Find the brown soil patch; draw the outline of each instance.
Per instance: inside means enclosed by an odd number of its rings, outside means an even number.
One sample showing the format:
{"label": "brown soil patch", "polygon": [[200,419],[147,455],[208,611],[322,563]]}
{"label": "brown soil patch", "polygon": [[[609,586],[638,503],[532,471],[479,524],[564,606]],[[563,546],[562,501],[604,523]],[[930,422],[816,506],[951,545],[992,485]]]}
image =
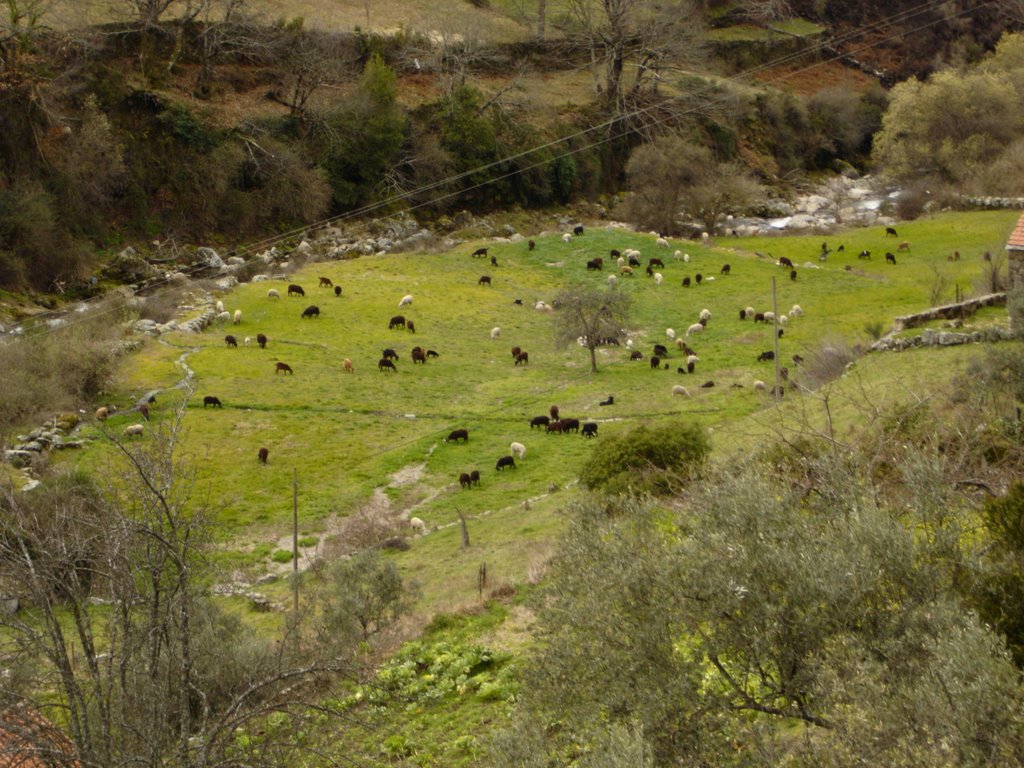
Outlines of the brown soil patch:
{"label": "brown soil patch", "polygon": [[825,90],[843,89],[857,91],[867,90],[872,84],[876,84],[877,80],[864,73],[837,62],[826,62],[810,65],[804,61],[762,70],[755,77],[760,81],[778,88],[804,95],[809,95]]}

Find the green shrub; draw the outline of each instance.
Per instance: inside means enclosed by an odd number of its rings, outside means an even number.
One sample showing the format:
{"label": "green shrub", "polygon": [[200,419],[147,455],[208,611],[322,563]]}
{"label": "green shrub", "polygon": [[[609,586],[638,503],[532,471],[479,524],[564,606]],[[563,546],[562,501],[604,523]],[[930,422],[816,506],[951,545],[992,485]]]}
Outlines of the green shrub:
{"label": "green shrub", "polygon": [[272,553],[271,558],[273,562],[280,563],[286,563],[291,561],[293,557],[292,550],[278,549]]}
{"label": "green shrub", "polygon": [[701,428],[693,423],[672,423],[656,427],[641,426],[623,435],[606,440],[596,448],[581,470],[579,479],[587,488],[613,494],[626,493],[650,493],[658,495],[669,493],[681,482],[685,482],[699,471],[710,451],[710,442]]}
{"label": "green shrub", "polygon": [[318,537],[313,535],[306,535],[308,536],[303,536],[298,539],[298,545],[303,548],[307,548],[316,546],[319,541]]}

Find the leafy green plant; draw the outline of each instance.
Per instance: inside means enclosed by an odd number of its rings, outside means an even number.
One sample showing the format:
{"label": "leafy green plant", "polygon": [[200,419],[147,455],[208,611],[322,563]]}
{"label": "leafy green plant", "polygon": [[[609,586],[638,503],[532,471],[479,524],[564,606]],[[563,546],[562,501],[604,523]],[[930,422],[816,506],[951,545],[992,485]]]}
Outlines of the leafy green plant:
{"label": "leafy green plant", "polygon": [[287,563],[291,561],[293,557],[293,553],[291,550],[281,549],[277,549],[272,553],[271,558],[274,563]]}

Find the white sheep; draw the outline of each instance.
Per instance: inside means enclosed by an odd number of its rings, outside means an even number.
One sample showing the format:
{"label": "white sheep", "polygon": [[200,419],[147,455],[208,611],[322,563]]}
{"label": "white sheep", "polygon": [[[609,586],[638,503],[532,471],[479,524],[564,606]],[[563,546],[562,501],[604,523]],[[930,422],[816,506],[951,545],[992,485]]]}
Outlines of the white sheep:
{"label": "white sheep", "polygon": [[124,431],[125,436],[131,437],[132,436],[142,435],[144,432],[144,425],[140,423],[136,423],[127,426]]}
{"label": "white sheep", "polygon": [[617,261],[617,266],[621,268],[622,267],[626,265],[626,261],[624,257],[620,256],[619,256],[616,261]]}
{"label": "white sheep", "polygon": [[689,397],[689,392],[685,386],[676,384],[672,388],[672,396],[680,395]]}
{"label": "white sheep", "polygon": [[779,326],[783,326],[787,324],[789,320],[788,316],[784,314],[783,314],[779,316],[778,320]]}
{"label": "white sheep", "polygon": [[411,305],[413,301],[413,297],[411,294],[403,297],[400,301],[398,306],[400,308]]}
{"label": "white sheep", "polygon": [[789,313],[791,317],[801,317],[804,313],[802,309],[798,304],[794,304],[791,309]]}
{"label": "white sheep", "polygon": [[627,349],[633,349],[634,343],[632,339],[627,339],[625,345]]}
{"label": "white sheep", "polygon": [[500,327],[495,327],[491,329],[490,334],[491,339],[496,339],[500,337],[501,331]]}
{"label": "white sheep", "polygon": [[570,243],[572,240],[572,234],[568,233],[564,233],[562,236],[562,241],[565,243]]}
{"label": "white sheep", "polygon": [[704,327],[701,323],[697,323],[692,325],[687,329],[686,334],[687,337],[695,333],[699,333],[704,331]]}
{"label": "white sheep", "polygon": [[701,233],[701,239],[703,243],[707,244],[710,238],[710,237],[709,233],[705,231]]}
{"label": "white sheep", "polygon": [[280,295],[277,289],[273,288],[269,288],[267,292],[267,297],[273,299],[279,299]]}
{"label": "white sheep", "polygon": [[661,273],[655,272],[653,276],[656,285],[661,285],[663,281],[663,276]]}
{"label": "white sheep", "polygon": [[687,345],[683,338],[678,338],[680,339],[676,339],[676,344],[677,348],[681,351],[685,349]]}
{"label": "white sheep", "polygon": [[617,282],[617,277],[613,274],[609,274],[607,277],[607,281],[610,286],[615,286]]}
{"label": "white sheep", "polygon": [[753,387],[755,391],[763,392],[767,392],[767,386],[765,382],[761,380],[755,380],[753,383]]}
{"label": "white sheep", "polygon": [[245,337],[244,340],[244,346],[248,347],[251,346],[251,337]]}
{"label": "white sheep", "polygon": [[510,450],[517,458],[521,460],[525,457],[526,453],[526,447],[522,443],[516,442],[511,442],[510,445]]}
{"label": "white sheep", "polygon": [[655,242],[657,247],[667,248],[669,244],[666,238],[658,237]]}
{"label": "white sheep", "polygon": [[231,319],[231,315],[228,311],[223,311],[216,315],[215,320],[219,322],[227,322]]}
{"label": "white sheep", "polygon": [[773,311],[768,311],[764,313],[764,319],[765,323],[774,323],[775,319],[775,315]]}
{"label": "white sheep", "polygon": [[714,282],[716,277],[712,276],[708,276],[704,278],[704,282],[707,283]]}
{"label": "white sheep", "polygon": [[705,322],[711,320],[712,314],[708,308],[703,308],[699,314],[699,319]]}
{"label": "white sheep", "polygon": [[701,360],[696,354],[692,354],[687,357],[687,364],[695,364]]}
{"label": "white sheep", "polygon": [[676,333],[673,328],[667,328],[665,332],[669,340],[674,340],[676,337]]}
{"label": "white sheep", "polygon": [[683,254],[680,250],[676,250],[673,255],[675,260],[677,260],[677,261],[681,259]]}
{"label": "white sheep", "polygon": [[427,533],[427,528],[425,522],[421,519],[417,517],[411,517],[408,522],[414,533],[418,535],[423,535]]}
{"label": "white sheep", "polygon": [[222,300],[217,300],[215,305],[215,309],[218,314],[225,311],[225,307]]}
{"label": "white sheep", "polygon": [[233,324],[237,325],[241,323],[242,317],[242,312],[240,309],[236,309],[233,314]]}
{"label": "white sheep", "polygon": [[748,306],[744,311],[747,319],[753,319],[755,315],[755,310],[752,306]]}
{"label": "white sheep", "polygon": [[690,261],[690,256],[688,253],[684,253],[686,254],[683,254],[683,259],[684,263],[689,263]]}
{"label": "white sheep", "polygon": [[639,259],[641,255],[640,251],[636,249],[627,249],[622,253],[627,259],[633,257]]}

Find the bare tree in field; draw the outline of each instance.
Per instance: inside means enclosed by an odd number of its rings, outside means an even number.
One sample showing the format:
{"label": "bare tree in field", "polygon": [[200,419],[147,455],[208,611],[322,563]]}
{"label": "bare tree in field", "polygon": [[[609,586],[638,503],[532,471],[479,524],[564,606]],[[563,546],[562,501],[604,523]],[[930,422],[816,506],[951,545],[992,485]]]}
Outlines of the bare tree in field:
{"label": "bare tree in field", "polygon": [[628,328],[631,308],[629,297],[623,292],[614,288],[604,289],[584,284],[580,284],[561,291],[554,300],[557,311],[554,316],[555,343],[563,347],[578,344],[589,350],[592,373],[597,371],[596,348],[608,339],[620,340]]}
{"label": "bare tree in field", "polygon": [[[0,693],[0,707],[27,700],[31,710],[65,725],[76,758],[88,766],[174,766],[193,768],[306,764],[309,749],[308,721],[331,686],[354,669],[351,641],[323,632],[323,622],[307,609],[283,617],[276,630],[260,632],[220,608],[208,593],[208,520],[192,493],[192,474],[178,456],[183,406],[166,420],[147,423],[143,434],[132,438],[109,436],[120,459],[112,467],[108,489],[79,473],[51,480],[28,496],[0,488],[0,581],[6,594],[18,596],[22,609],[0,616],[0,654],[11,673]],[[344,606],[330,613],[335,623],[346,623],[343,612]],[[387,585],[392,600],[402,586],[393,579]]]}

